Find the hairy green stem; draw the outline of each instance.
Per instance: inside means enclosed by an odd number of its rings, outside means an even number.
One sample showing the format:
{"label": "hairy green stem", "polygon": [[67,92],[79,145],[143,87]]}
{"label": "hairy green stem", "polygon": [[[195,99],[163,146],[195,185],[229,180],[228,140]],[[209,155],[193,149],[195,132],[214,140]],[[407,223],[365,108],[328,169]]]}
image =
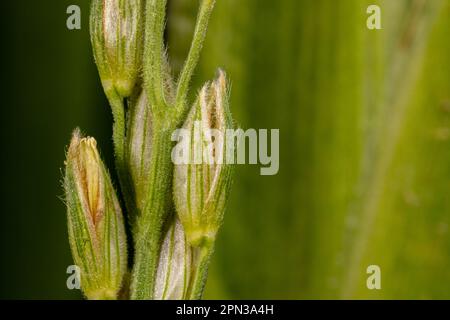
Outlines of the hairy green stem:
{"label": "hairy green stem", "polygon": [[164,44],[164,34],[166,10],[166,6],[167,0],[149,0],[146,4],[146,20],[145,27],[146,41],[144,51],[144,68],[145,88],[150,99],[150,100],[154,106],[163,107],[167,106],[165,95],[164,78],[165,71],[164,66],[165,53]]}
{"label": "hairy green stem", "polygon": [[194,253],[192,280],[190,288],[188,292],[188,300],[200,300],[202,297],[207,278],[209,263],[214,250],[214,242],[209,242],[193,249]]}
{"label": "hairy green stem", "polygon": [[216,0],[202,0],[199,13],[197,19],[195,30],[189,53],[184,66],[182,70],[178,81],[176,97],[176,104],[177,112],[182,115],[186,107],[185,102],[189,89],[189,85],[196,67],[198,63],[200,55],[206,35],[207,30],[210,17]]}
{"label": "hairy green stem", "polygon": [[116,158],[123,163],[124,159],[124,152],[125,130],[125,108],[123,100],[115,90],[111,89],[106,92],[107,97],[111,106],[113,117],[114,122],[113,127],[113,141],[116,154]]}
{"label": "hairy green stem", "polygon": [[151,180],[148,191],[148,197],[144,211],[137,221],[137,232],[135,244],[135,263],[132,275],[131,286],[131,299],[142,300],[152,299],[153,295],[156,271],[160,250],[162,226],[170,208],[173,166],[171,159],[171,152],[172,146],[171,137],[172,131],[156,125],[154,131],[156,136],[153,138],[151,167],[149,173]]}
{"label": "hairy green stem", "polygon": [[[144,88],[149,99],[148,106],[151,110],[154,121],[152,145],[151,167],[148,173],[150,179],[145,206],[143,211],[136,221],[135,250],[135,259],[131,282],[131,299],[153,299],[156,273],[160,251],[162,226],[172,203],[172,187],[173,165],[171,158],[172,144],[171,137],[188,105],[185,101],[187,96],[189,84],[198,61],[205,37],[209,19],[216,0],[202,0],[192,43],[190,51],[178,84],[175,108],[167,103],[165,95],[166,91],[165,84],[166,77],[164,39],[165,11],[167,0],[148,0],[146,7],[146,13],[147,17],[145,26],[146,34],[144,54]],[[204,282],[206,275],[209,258],[208,253],[208,260],[200,259],[199,268],[196,273],[196,284],[193,289],[196,297],[201,295],[203,288],[200,282]]]}
{"label": "hairy green stem", "polygon": [[125,159],[125,133],[126,129],[125,124],[125,106],[123,98],[113,89],[106,91],[107,98],[111,106],[114,121],[113,126],[113,141],[115,153],[115,161],[120,185],[124,201],[129,214],[133,214],[135,210],[134,201],[130,187],[129,175],[126,168]]}

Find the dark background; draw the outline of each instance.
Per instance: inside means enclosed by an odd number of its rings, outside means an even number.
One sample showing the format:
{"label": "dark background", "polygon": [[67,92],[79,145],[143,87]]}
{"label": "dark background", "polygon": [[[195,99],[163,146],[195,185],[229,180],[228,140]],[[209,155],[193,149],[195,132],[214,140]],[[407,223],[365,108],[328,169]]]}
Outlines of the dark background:
{"label": "dark background", "polygon": [[[1,253],[0,294],[2,298],[74,298],[80,295],[65,288],[66,266],[73,264],[67,239],[65,207],[60,198],[63,194],[61,182],[66,147],[73,129],[78,126],[90,134],[97,137],[102,151],[111,166],[110,124],[112,120],[99,83],[90,47],[88,24],[89,1],[19,1],[2,4],[2,82],[1,133],[3,150],[1,154],[1,167],[2,172],[1,191],[2,206],[0,218]],[[66,27],[66,7],[76,3],[82,8],[82,30],[70,32]]]}

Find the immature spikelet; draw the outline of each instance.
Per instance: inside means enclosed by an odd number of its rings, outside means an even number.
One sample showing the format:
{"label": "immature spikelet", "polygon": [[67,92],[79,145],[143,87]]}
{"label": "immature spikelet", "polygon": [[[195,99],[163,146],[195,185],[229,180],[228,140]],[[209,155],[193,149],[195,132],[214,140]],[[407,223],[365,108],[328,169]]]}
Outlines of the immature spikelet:
{"label": "immature spikelet", "polygon": [[140,0],[93,0],[91,9],[90,28],[91,38],[94,54],[102,83],[107,93],[113,88],[122,97],[127,97],[131,96],[141,70],[142,60],[143,44],[142,40],[144,23],[143,6],[144,1]]}
{"label": "immature spikelet", "polygon": [[108,173],[100,158],[94,138],[83,138],[77,129],[73,135],[67,155],[64,184],[66,196],[69,238],[70,245],[75,263],[81,270],[81,288],[88,299],[115,299],[121,287],[127,264],[127,257],[126,238],[121,209]]}
{"label": "immature spikelet", "polygon": [[156,278],[154,297],[157,300],[178,300],[185,299],[191,277],[192,254],[192,250],[187,242],[183,227],[177,217],[172,217],[170,221],[169,227],[165,234],[162,244]]}
{"label": "immature spikelet", "polygon": [[176,164],[174,174],[174,196],[177,212],[186,232],[189,243],[194,246],[198,246],[205,242],[213,241],[222,221],[232,179],[232,165],[226,163],[226,130],[234,128],[228,104],[228,97],[225,74],[219,70],[219,76],[211,85],[207,84],[203,87],[183,127],[184,129],[189,131],[186,162]]}

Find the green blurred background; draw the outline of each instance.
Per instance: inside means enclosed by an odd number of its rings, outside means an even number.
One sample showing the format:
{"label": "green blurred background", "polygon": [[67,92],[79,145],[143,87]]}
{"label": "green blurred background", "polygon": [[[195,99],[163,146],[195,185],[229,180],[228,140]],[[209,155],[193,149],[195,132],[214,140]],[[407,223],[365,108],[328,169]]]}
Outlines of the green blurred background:
{"label": "green blurred background", "polygon": [[[219,239],[207,286],[206,298],[266,299],[357,298],[395,299],[450,298],[450,0],[217,0],[200,66],[196,75],[196,87],[214,76],[217,67],[224,67],[232,81],[232,112],[242,128],[280,128],[280,170],[277,176],[259,176],[259,166],[238,166],[231,202]],[[99,82],[92,56],[88,32],[89,1],[17,0],[2,3],[1,115],[2,150],[1,154],[0,275],[0,298],[53,299],[81,298],[80,293],[66,289],[66,267],[72,264],[67,238],[65,210],[62,200],[61,175],[65,149],[73,129],[77,126],[96,138],[109,167],[113,167],[111,139],[111,115]],[[193,28],[198,0],[170,0],[167,38],[171,59],[176,73],[185,57]],[[82,12],[82,30],[69,31],[66,27],[66,8],[72,4],[80,5]],[[373,264],[380,265],[382,274],[382,290],[371,291],[366,288],[366,267]],[[366,9],[372,3],[382,7],[382,30],[368,30]]]}

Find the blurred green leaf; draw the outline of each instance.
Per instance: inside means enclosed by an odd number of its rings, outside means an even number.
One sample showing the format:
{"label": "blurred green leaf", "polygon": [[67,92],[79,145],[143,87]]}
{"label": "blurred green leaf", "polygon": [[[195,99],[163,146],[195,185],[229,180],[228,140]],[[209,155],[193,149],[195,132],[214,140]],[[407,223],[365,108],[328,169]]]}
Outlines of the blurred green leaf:
{"label": "blurred green leaf", "polygon": [[[197,82],[213,77],[215,66],[221,65],[233,81],[231,110],[243,128],[280,128],[280,173],[273,177],[261,177],[256,166],[239,166],[231,205],[227,212],[207,290],[209,298],[443,298],[450,296],[449,277],[450,258],[449,241],[450,200],[448,194],[450,185],[449,40],[450,2],[438,0],[365,1],[229,0],[218,2],[213,16]],[[176,61],[186,53],[184,36],[179,36],[180,29],[187,30],[193,17],[192,1],[172,0],[168,34],[171,54]],[[380,265],[382,274],[382,291],[369,291],[366,286],[366,267],[372,264]],[[366,29],[367,7],[371,4],[381,5],[383,30]]]}

